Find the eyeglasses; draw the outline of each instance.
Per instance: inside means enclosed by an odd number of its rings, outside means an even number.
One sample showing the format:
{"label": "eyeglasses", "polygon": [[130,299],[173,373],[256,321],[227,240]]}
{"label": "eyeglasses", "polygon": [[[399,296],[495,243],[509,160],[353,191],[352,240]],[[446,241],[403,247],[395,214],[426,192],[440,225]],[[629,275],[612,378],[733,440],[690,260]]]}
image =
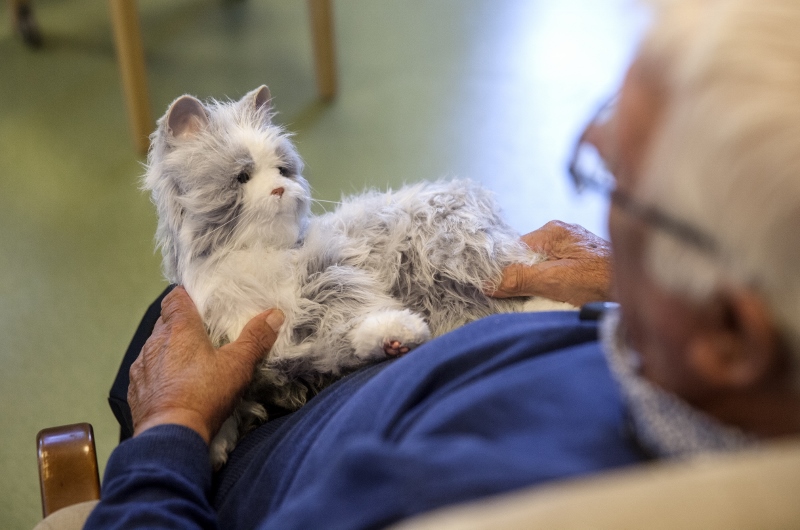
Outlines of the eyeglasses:
{"label": "eyeglasses", "polygon": [[569,172],[576,190],[580,193],[587,189],[592,189],[609,196],[612,203],[627,213],[638,218],[652,227],[659,229],[711,256],[719,256],[719,249],[715,238],[654,206],[641,203],[626,192],[617,186],[617,180],[597,146],[591,138],[609,138],[608,126],[615,113],[619,95],[614,95],[597,110],[576,143],[569,164]]}

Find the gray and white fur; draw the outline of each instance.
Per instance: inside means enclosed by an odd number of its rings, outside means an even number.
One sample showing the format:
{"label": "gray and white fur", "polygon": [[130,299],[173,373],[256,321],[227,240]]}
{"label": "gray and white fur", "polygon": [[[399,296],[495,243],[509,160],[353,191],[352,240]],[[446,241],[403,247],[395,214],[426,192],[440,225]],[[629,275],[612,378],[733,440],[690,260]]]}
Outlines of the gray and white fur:
{"label": "gray and white fur", "polygon": [[420,183],[384,193],[372,192],[344,199],[336,211],[315,217],[310,214],[310,187],[301,174],[303,165],[286,131],[273,123],[269,91],[264,85],[237,102],[201,101],[186,95],[173,102],[153,133],[144,183],[158,211],[157,243],[163,254],[163,272],[170,282],[184,285],[202,315],[214,345],[221,345],[236,338],[250,318],[268,308],[280,308],[286,319],[270,355],[260,363],[242,403],[211,444],[212,463],[220,467],[240,435],[255,424],[266,420],[268,406],[296,409],[305,403],[308,391],[316,391],[345,373],[388,356],[400,355],[431,338],[492,313],[566,308],[570,306],[542,299],[491,299],[482,289],[499,281],[503,267],[512,263],[534,263],[542,258],[532,253],[502,218],[490,194],[474,183],[459,180]]}

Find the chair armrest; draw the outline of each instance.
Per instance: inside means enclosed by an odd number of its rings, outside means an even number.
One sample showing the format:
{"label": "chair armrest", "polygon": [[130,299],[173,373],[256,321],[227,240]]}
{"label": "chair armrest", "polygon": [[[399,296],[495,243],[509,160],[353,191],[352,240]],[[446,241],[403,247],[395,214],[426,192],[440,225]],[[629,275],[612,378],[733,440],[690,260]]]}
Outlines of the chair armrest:
{"label": "chair armrest", "polygon": [[37,434],[38,463],[41,493],[43,516],[45,517],[59,509],[76,503],[100,499],[100,486],[96,453],[92,426],[87,423],[74,424],[44,429]]}
{"label": "chair armrest", "polygon": [[788,437],[781,441],[767,442],[752,450],[699,456],[693,459],[664,461],[609,471],[585,478],[568,479],[430,512],[392,526],[388,530],[518,530],[534,528],[553,530],[581,529],[606,530],[630,529],[667,530],[727,530],[800,529],[800,504],[797,493],[800,489],[800,437]]}

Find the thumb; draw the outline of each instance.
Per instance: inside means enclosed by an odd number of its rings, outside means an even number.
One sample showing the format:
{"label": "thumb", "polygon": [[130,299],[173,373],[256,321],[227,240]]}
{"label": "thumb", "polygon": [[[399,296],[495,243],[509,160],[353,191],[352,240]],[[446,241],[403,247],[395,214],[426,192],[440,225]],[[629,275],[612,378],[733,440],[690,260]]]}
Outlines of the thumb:
{"label": "thumb", "polygon": [[521,236],[521,241],[533,251],[545,254],[547,254],[547,249],[551,246],[553,237],[551,233],[551,230],[547,229],[547,224],[546,226],[539,229]]}
{"label": "thumb", "polygon": [[536,274],[535,266],[525,266],[518,264],[512,264],[504,269],[501,281],[494,292],[490,293],[490,296],[498,298],[535,295],[534,288],[536,284],[535,278]]}
{"label": "thumb", "polygon": [[280,310],[270,309],[256,316],[247,323],[237,339],[222,348],[222,350],[233,349],[239,350],[239,355],[248,359],[253,365],[267,356],[277,339],[279,329],[284,321],[284,315]]}

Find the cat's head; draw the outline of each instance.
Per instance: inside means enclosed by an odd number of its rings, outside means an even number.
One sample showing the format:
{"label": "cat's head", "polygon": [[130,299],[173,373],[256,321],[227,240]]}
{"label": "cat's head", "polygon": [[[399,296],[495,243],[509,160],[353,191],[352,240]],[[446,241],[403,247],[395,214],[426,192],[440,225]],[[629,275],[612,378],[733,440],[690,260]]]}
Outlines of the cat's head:
{"label": "cat's head", "polygon": [[172,282],[181,282],[186,267],[195,260],[204,259],[218,252],[257,245],[284,248],[293,246],[302,239],[310,213],[310,192],[308,184],[301,174],[303,164],[286,132],[273,124],[269,89],[263,85],[236,102],[201,101],[186,94],[173,102],[152,136],[143,188],[150,191],[159,216],[156,240],[162,250],[164,275]]}

